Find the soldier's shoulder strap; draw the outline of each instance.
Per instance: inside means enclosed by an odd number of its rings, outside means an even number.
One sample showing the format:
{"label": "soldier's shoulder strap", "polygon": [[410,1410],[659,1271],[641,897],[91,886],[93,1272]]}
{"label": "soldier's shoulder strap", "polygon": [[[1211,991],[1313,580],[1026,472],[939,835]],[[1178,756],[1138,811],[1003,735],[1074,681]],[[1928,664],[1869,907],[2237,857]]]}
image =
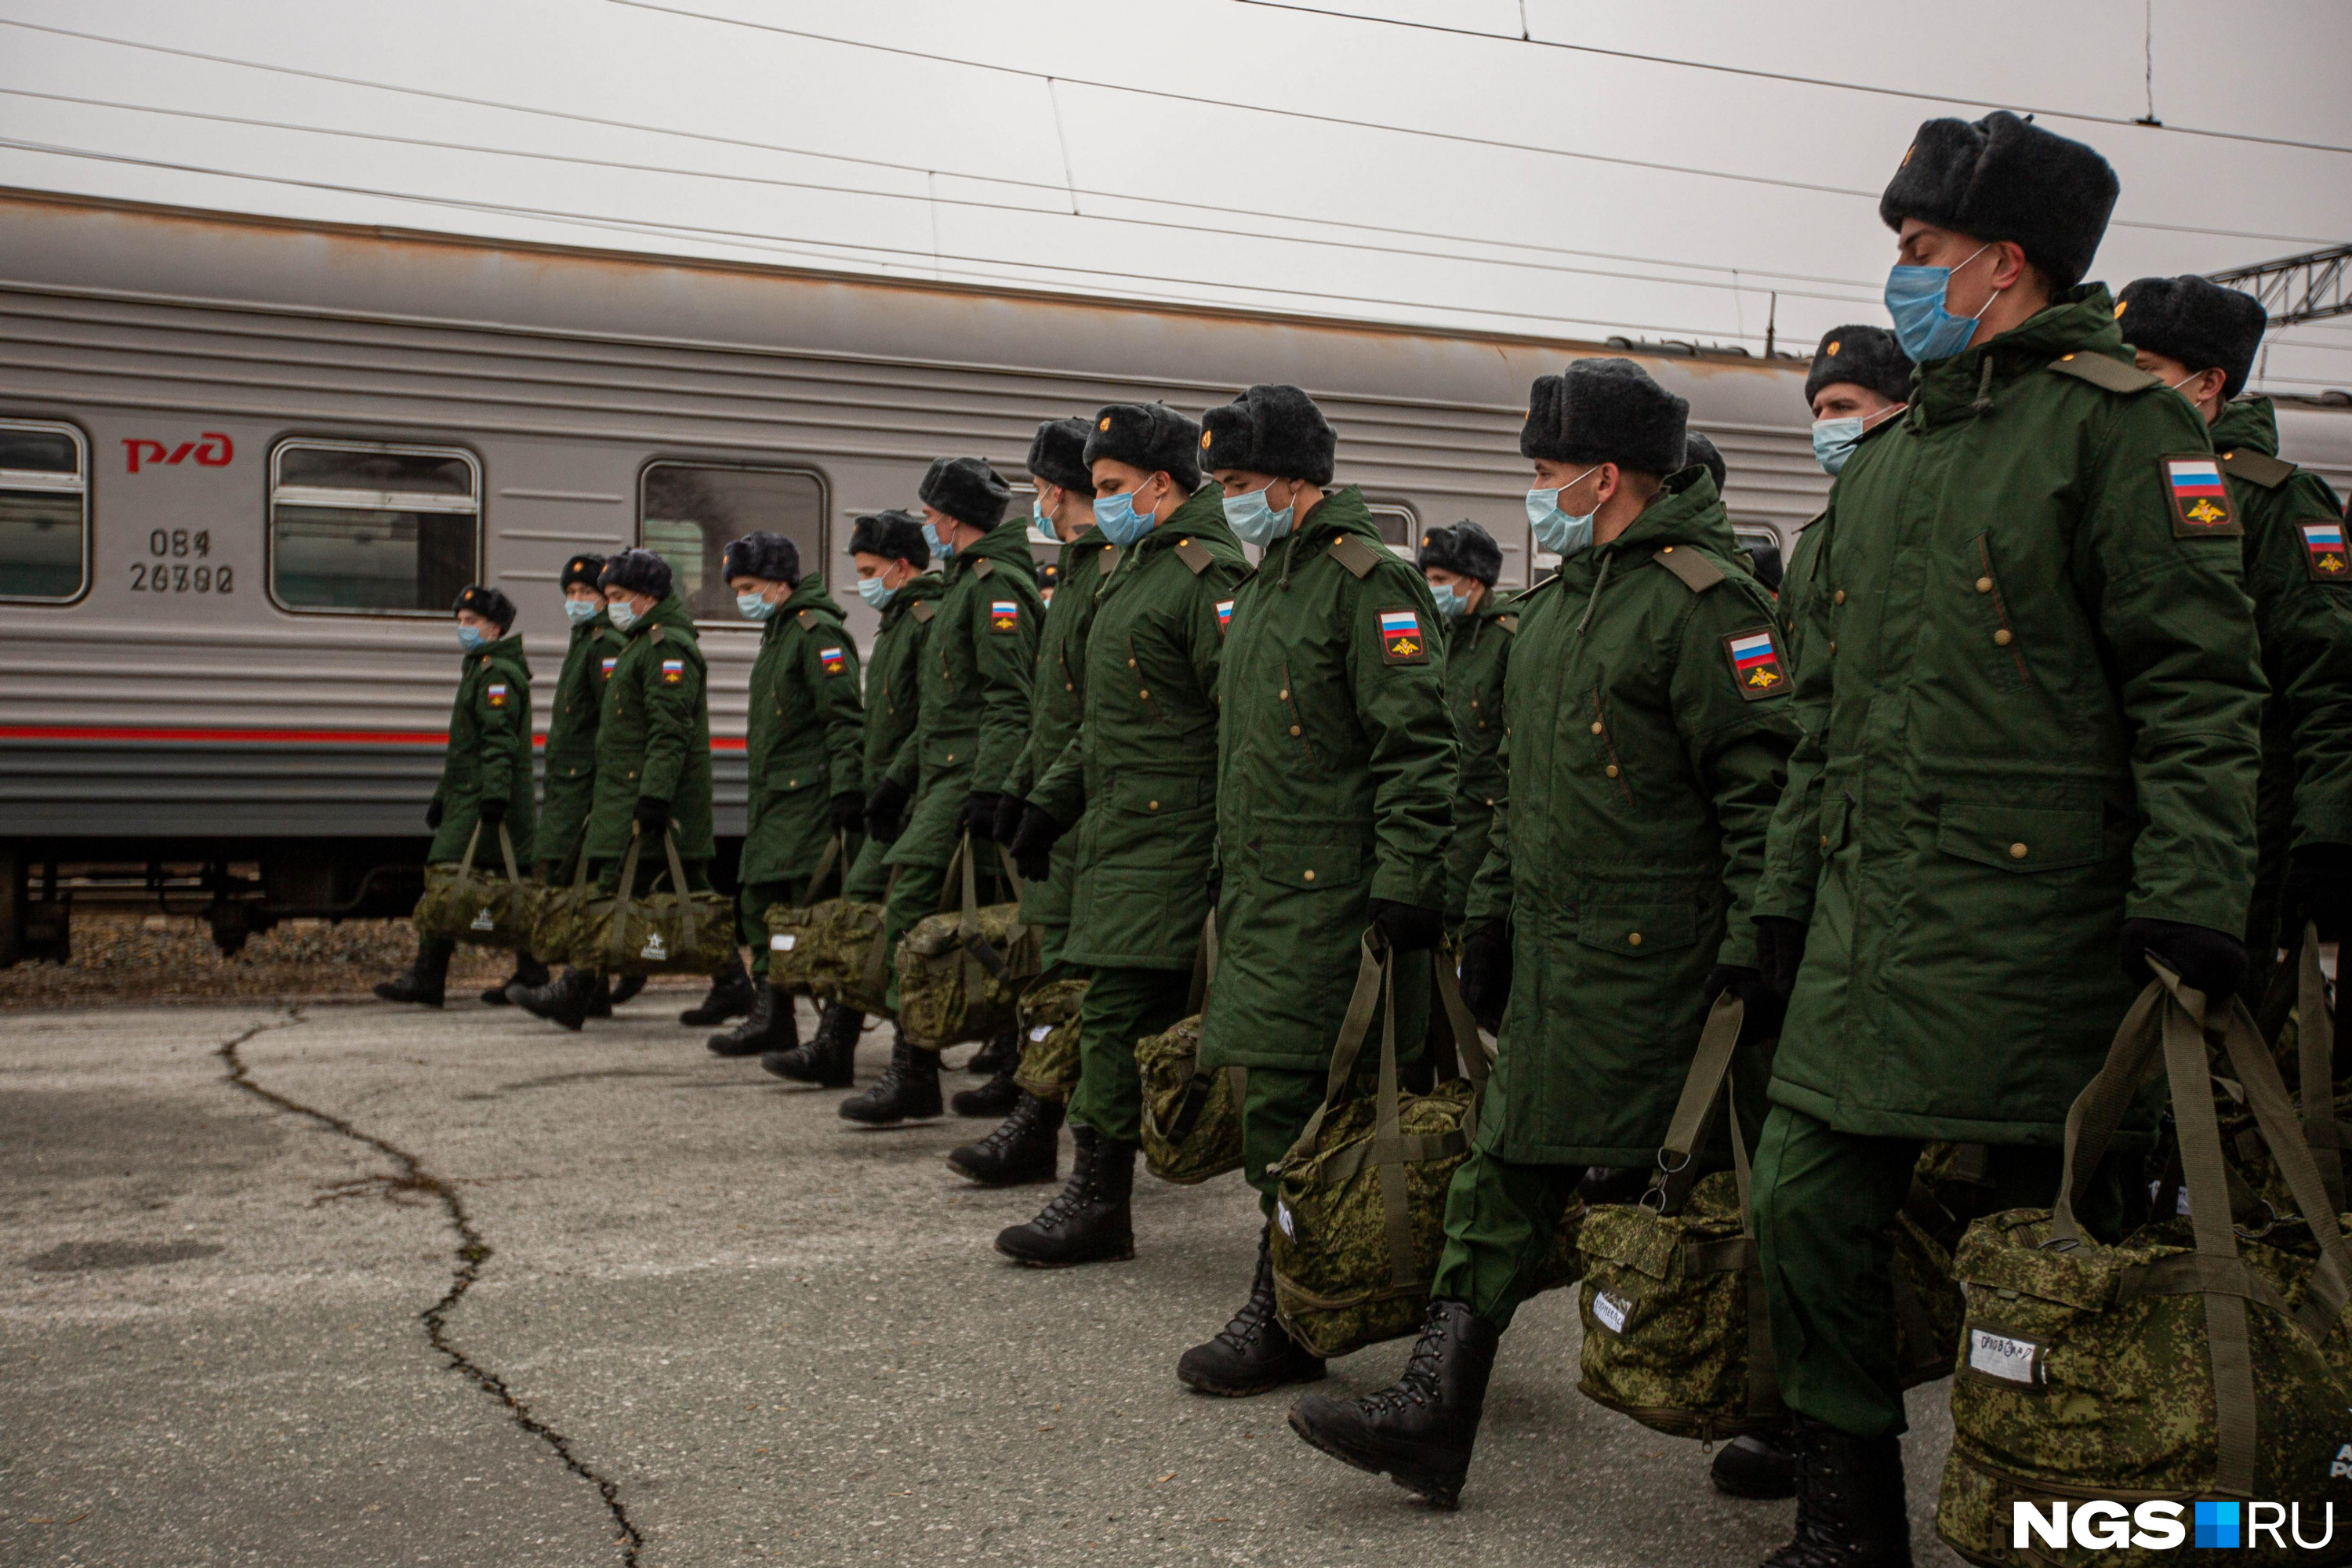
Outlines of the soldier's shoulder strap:
{"label": "soldier's shoulder strap", "polygon": [[1495,617],[1495,624],[1507,633],[1515,635],[1519,626],[1519,616],[1515,613],[1505,613]]}
{"label": "soldier's shoulder strap", "polygon": [[1828,509],[1824,508],[1798,527],[1797,531],[1801,534],[1821,522],[1829,516]]}
{"label": "soldier's shoulder strap", "polygon": [[1353,534],[1342,534],[1335,539],[1328,551],[1329,555],[1354,577],[1361,581],[1380,563],[1381,554],[1371,546]]}
{"label": "soldier's shoulder strap", "polygon": [[1114,572],[1122,553],[1118,547],[1106,544],[1096,552],[1098,560],[1097,570],[1098,576],[1108,576]]}
{"label": "soldier's shoulder strap", "polygon": [[1665,545],[1652,558],[1676,577],[1694,594],[1704,594],[1726,580],[1727,573],[1696,548]]}
{"label": "soldier's shoulder strap", "polygon": [[798,625],[805,631],[816,632],[824,624],[824,618],[813,610],[804,608],[797,613]]}
{"label": "soldier's shoulder strap", "polygon": [[992,558],[983,556],[975,561],[972,569],[974,576],[984,580],[992,574],[995,565]]}
{"label": "soldier's shoulder strap", "polygon": [[1194,575],[1198,576],[1205,572],[1215,561],[1214,553],[1197,539],[1186,538],[1179,541],[1173,552]]}
{"label": "soldier's shoulder strap", "polygon": [[2097,353],[2077,352],[2062,355],[2049,363],[2049,370],[2085,381],[2105,390],[2127,395],[2164,384],[2160,379],[2125,363]]}
{"label": "soldier's shoulder strap", "polygon": [[648,639],[651,643],[658,644],[664,640],[666,630],[666,626],[660,624],[656,624],[650,628],[647,634]]}
{"label": "soldier's shoulder strap", "polygon": [[918,623],[926,625],[936,616],[936,600],[927,598],[914,602],[909,607],[908,613]]}
{"label": "soldier's shoulder strap", "polygon": [[2230,477],[2242,479],[2264,489],[2273,489],[2284,484],[2299,470],[2296,465],[2248,447],[2239,447],[2221,455],[2219,460],[2223,472]]}

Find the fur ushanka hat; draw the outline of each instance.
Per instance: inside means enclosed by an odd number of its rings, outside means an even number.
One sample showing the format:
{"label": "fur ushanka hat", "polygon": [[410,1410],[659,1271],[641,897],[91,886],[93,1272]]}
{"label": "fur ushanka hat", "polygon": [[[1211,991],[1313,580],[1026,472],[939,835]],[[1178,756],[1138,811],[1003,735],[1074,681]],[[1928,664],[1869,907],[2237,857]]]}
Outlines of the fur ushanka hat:
{"label": "fur ushanka hat", "polygon": [[1894,403],[1908,402],[1913,365],[1892,331],[1883,327],[1855,324],[1833,328],[1820,342],[1805,383],[1804,395],[1809,408],[1823,386],[1848,382],[1874,392]]}
{"label": "fur ushanka hat", "polygon": [[517,607],[509,596],[497,587],[472,584],[463,590],[453,605],[452,614],[461,611],[469,611],[491,621],[498,626],[502,636],[510,628],[517,616]]}
{"label": "fur ushanka hat", "polygon": [[748,534],[728,544],[722,555],[721,580],[729,581],[746,576],[797,586],[802,574],[797,544],[782,533],[762,531]]}
{"label": "fur ushanka hat", "polygon": [[1124,463],[1146,474],[1165,470],[1177,486],[1188,492],[1199,487],[1201,473],[1201,427],[1162,403],[1145,405],[1113,405],[1098,409],[1088,432],[1082,457],[1087,465],[1104,458]]}
{"label": "fur ushanka hat", "polygon": [[935,459],[920,484],[918,494],[922,502],[956,521],[985,531],[993,529],[1002,521],[1011,497],[1010,486],[982,459],[975,457]]}
{"label": "fur ushanka hat", "polygon": [[2007,111],[1997,111],[1973,123],[1952,117],[1924,121],[1881,198],[1879,215],[1891,230],[1911,217],[1981,240],[2017,242],[2029,260],[2059,289],[2072,288],[2087,273],[2120,192],[2119,180],[2102,155],[2083,143],[2056,135]]}
{"label": "fur ushanka hat", "polygon": [[669,565],[656,553],[640,547],[624,550],[608,560],[600,575],[599,585],[604,587],[616,586],[657,599],[667,598],[672,591],[673,576]]}
{"label": "fur ushanka hat", "polygon": [[2223,400],[2234,398],[2243,388],[2268,323],[2265,309],[2253,296],[2218,285],[2199,275],[2137,279],[2122,290],[2116,311],[2126,342],[2177,361],[2193,373],[2216,367],[2224,371]]}
{"label": "fur ushanka hat", "polygon": [[1073,416],[1042,423],[1036,431],[1027,455],[1026,467],[1033,479],[1087,496],[1094,494],[1094,485],[1085,452],[1091,426],[1084,417]]}
{"label": "fur ushanka hat", "polygon": [[1490,533],[1476,522],[1465,520],[1454,525],[1435,527],[1424,532],[1415,564],[1423,569],[1433,567],[1475,579],[1492,589],[1499,576],[1502,565],[1502,551]]}
{"label": "fur ushanka hat", "polygon": [[849,552],[907,561],[921,572],[929,566],[930,552],[919,519],[905,511],[894,509],[875,514],[861,515],[855,520],[849,543]]}
{"label": "fur ushanka hat", "polygon": [[1588,464],[1610,462],[1633,470],[1664,476],[1684,468],[1688,401],[1664,389],[1635,362],[1622,358],[1594,358],[1572,362],[1562,375],[1538,377],[1531,387],[1529,407],[1520,440],[1521,454],[1531,459]]}
{"label": "fur ushanka hat", "polygon": [[1237,469],[1326,486],[1334,476],[1337,434],[1320,410],[1302,389],[1286,384],[1258,384],[1246,390],[1227,405],[1209,409],[1203,416],[1200,454],[1202,466],[1213,471]]}

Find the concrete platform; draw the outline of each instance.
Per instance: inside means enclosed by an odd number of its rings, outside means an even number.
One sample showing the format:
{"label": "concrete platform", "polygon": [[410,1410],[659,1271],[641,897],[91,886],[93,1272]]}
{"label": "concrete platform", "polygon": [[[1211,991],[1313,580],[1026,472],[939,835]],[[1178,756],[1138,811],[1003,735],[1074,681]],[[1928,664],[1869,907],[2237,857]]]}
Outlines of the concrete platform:
{"label": "concrete platform", "polygon": [[[1052,1189],[981,1192],[953,1176],[941,1156],[986,1127],[957,1121],[862,1131],[835,1115],[838,1094],[801,1090],[707,1052],[663,997],[577,1036],[468,1000],[439,1014],[375,1005],[184,1007],[0,1015],[0,1563],[334,1568],[400,1564],[681,1568],[744,1563],[1557,1564],[1749,1568],[1787,1536],[1790,1505],[1730,1502],[1708,1489],[1702,1448],[1649,1433],[1577,1395],[1575,1303],[1565,1292],[1531,1304],[1506,1342],[1463,1510],[1444,1516],[1304,1447],[1283,1426],[1286,1395],[1225,1403],[1186,1394],[1171,1377],[1176,1356],[1219,1327],[1245,1291],[1257,1220],[1237,1176],[1186,1190],[1139,1180],[1135,1262],[1044,1274],[1003,1262],[988,1238],[1034,1212]],[[1921,1561],[1950,1563],[1927,1525],[1949,1423],[1937,1389],[1914,1394],[1913,1502]],[[1403,1361],[1402,1342],[1334,1363],[1332,1389],[1380,1387]],[[866,1036],[860,1070],[877,1069],[887,1041]]]}

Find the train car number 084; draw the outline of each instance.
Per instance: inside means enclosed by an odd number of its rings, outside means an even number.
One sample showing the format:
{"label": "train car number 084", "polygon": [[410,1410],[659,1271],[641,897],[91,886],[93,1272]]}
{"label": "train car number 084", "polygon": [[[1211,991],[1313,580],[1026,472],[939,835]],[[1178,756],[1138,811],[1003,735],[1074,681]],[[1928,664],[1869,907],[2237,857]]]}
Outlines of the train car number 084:
{"label": "train car number 084", "polygon": [[[232,566],[203,564],[210,547],[209,531],[152,530],[148,541],[151,561],[132,563],[131,588],[133,592],[223,594],[233,593],[234,573]],[[199,563],[192,566],[185,562],[192,555]]]}

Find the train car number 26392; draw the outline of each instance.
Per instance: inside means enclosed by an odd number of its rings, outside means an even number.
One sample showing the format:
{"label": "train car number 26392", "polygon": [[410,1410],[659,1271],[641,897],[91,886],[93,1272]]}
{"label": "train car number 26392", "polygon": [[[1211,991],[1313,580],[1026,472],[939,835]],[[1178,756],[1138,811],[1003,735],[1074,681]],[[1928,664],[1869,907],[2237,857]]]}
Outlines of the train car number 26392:
{"label": "train car number 26392", "polygon": [[152,530],[148,541],[151,560],[131,563],[131,587],[133,592],[223,594],[233,593],[234,569],[230,565],[206,563],[210,547],[209,531]]}

